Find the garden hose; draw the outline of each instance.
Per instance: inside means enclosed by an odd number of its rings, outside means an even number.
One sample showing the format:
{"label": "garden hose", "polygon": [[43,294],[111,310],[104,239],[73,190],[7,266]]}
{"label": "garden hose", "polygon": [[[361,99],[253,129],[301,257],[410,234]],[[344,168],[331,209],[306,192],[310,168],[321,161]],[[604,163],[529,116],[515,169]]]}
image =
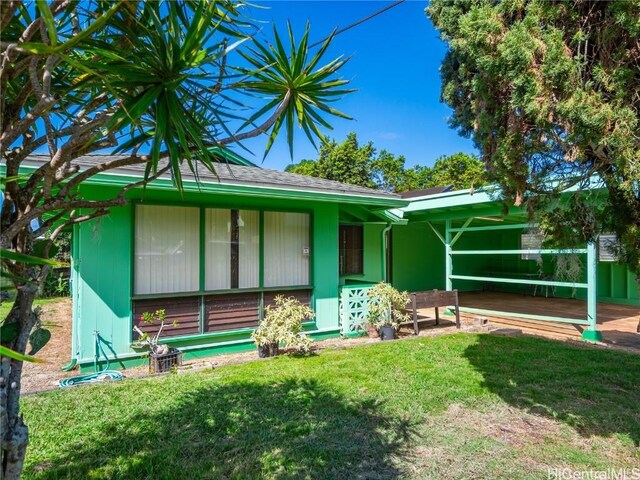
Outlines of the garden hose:
{"label": "garden hose", "polygon": [[[94,331],[95,341],[94,349],[95,353],[94,358],[94,366],[97,372],[88,374],[61,379],[58,384],[61,388],[84,384],[95,383],[105,381],[114,381],[121,380],[125,377],[121,372],[114,370],[109,370],[110,361],[108,357],[105,353],[100,343],[99,331]],[[105,357],[106,363],[105,368],[101,371],[97,371],[99,356],[98,350]]]}

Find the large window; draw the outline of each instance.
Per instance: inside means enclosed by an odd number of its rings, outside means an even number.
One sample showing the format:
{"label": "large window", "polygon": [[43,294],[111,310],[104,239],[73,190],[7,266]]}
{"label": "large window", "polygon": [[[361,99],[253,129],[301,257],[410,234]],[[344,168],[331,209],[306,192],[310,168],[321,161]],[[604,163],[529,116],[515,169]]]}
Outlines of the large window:
{"label": "large window", "polygon": [[221,290],[239,288],[255,288],[259,286],[259,212],[245,210],[205,209],[205,290]]}
{"label": "large window", "polygon": [[339,265],[340,275],[363,274],[363,227],[360,225],[340,225],[339,230]]}
{"label": "large window", "polygon": [[283,212],[265,212],[264,217],[265,224],[264,229],[264,287],[271,287],[303,285],[309,285],[309,228],[310,220],[308,214]]}
{"label": "large window", "polygon": [[[310,215],[305,213],[264,212],[263,238],[261,239],[260,212],[251,210],[187,207],[138,205],[136,209],[134,279],[134,294],[138,295],[243,289],[270,287],[308,286],[310,282],[309,243]],[[262,247],[263,253],[262,269],[260,262]]]}
{"label": "large window", "polygon": [[135,241],[135,272],[134,291],[137,295],[199,291],[199,208],[139,205],[136,210]]}

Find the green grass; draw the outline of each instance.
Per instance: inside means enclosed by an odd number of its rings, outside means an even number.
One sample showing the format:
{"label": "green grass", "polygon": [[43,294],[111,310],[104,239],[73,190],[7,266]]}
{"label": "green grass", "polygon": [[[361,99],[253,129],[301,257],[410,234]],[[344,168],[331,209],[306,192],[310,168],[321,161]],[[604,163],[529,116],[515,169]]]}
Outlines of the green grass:
{"label": "green grass", "polygon": [[25,472],[26,479],[65,478],[117,479],[289,478],[547,478],[547,467],[600,470],[638,466],[640,433],[640,356],[613,351],[577,347],[537,338],[458,334],[324,351],[316,356],[285,357],[193,373],[124,381],[119,383],[78,388],[25,397],[22,406],[31,434]]}
{"label": "green grass", "polygon": [[[4,320],[11,309],[12,305],[13,307],[14,300],[10,300],[4,302],[0,304],[0,323]],[[34,302],[34,306],[42,306],[46,305],[59,303],[62,297],[57,297],[55,298],[48,298],[36,299]]]}

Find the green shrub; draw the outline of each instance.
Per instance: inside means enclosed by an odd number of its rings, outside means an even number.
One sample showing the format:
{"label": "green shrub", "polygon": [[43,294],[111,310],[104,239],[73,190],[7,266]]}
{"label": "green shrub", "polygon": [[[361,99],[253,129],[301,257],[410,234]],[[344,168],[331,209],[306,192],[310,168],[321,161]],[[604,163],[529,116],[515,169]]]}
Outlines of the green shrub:
{"label": "green shrub", "polygon": [[300,351],[308,351],[311,346],[311,341],[309,337],[303,333],[302,321],[310,320],[315,316],[315,312],[310,308],[302,304],[296,299],[292,297],[285,298],[284,296],[279,295],[275,297],[275,306],[267,306],[265,316],[256,329],[252,334],[252,338],[258,347],[262,346],[271,345],[286,347],[292,347]]}

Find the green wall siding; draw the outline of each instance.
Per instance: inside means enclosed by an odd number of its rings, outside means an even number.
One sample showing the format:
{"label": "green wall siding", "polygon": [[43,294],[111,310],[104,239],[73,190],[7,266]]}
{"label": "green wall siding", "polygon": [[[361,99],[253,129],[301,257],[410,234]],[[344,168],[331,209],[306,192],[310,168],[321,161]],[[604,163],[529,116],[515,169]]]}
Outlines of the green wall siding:
{"label": "green wall siding", "polygon": [[401,290],[412,291],[417,291],[437,288],[442,290],[445,286],[444,276],[445,266],[443,245],[426,223],[412,223],[407,225],[396,226],[392,227],[392,282],[395,287]]}
{"label": "green wall siding", "polygon": [[[76,226],[74,242],[74,339],[73,353],[79,352],[79,362],[86,364],[94,360],[94,329],[99,332],[106,352],[124,361],[139,354],[130,349],[132,321],[131,317],[132,259],[134,207],[130,204],[126,206],[112,209],[110,215]],[[187,193],[181,198],[177,192],[147,190],[142,199],[143,191],[133,191],[129,198],[151,204],[162,203],[227,207],[254,209],[306,211],[312,215],[311,238],[311,276],[313,287],[313,301],[317,316],[315,323],[310,326],[311,331],[335,331],[339,328],[338,315],[338,293],[339,285],[338,262],[338,204],[305,201],[293,203],[285,200]],[[176,339],[175,346],[198,346],[203,348],[228,343],[234,345],[248,342],[249,332],[227,333],[215,336],[204,336],[184,342]],[[112,196],[116,190],[110,187],[83,186],[83,195],[89,198],[106,198]]]}
{"label": "green wall siding", "polygon": [[339,254],[338,249],[339,244],[338,231],[338,206],[334,204],[325,204],[315,207],[313,221],[313,243],[312,247],[314,296],[315,301],[316,319],[317,328],[321,330],[338,327]]}
{"label": "green wall siding", "polygon": [[[103,348],[120,353],[128,351],[131,333],[130,308],[131,286],[130,263],[132,242],[131,217],[132,207],[130,206],[114,208],[109,215],[81,224],[77,229],[77,236],[74,240],[78,243],[74,263],[78,273],[74,287],[77,291],[76,300],[74,306],[76,323],[74,327],[74,334],[80,342],[79,355],[81,359],[93,359],[95,347],[93,332],[98,331],[102,339],[110,344],[103,343]],[[96,190],[89,187],[83,187],[83,193],[91,198],[107,198],[114,192],[108,192],[103,189]]]}

